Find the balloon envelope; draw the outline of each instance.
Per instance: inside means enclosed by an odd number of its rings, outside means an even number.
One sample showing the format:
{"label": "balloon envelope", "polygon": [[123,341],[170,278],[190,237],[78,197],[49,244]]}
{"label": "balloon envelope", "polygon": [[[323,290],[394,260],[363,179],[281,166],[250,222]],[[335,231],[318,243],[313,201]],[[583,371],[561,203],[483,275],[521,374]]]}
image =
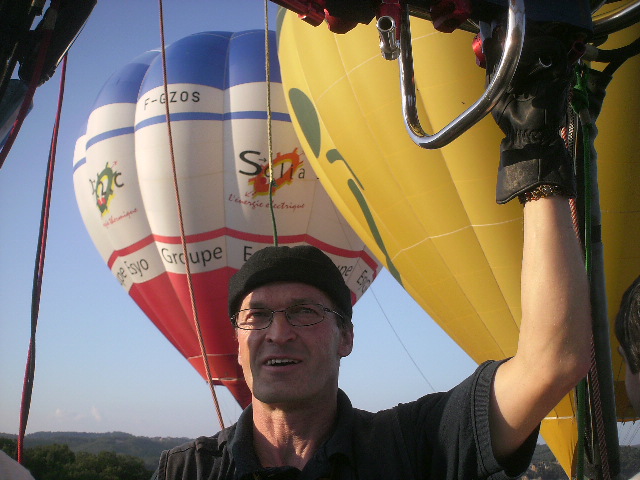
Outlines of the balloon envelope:
{"label": "balloon envelope", "polygon": [[[515,202],[501,207],[495,203],[495,187],[499,146],[502,135],[489,116],[446,147],[438,150],[424,150],[414,144],[407,135],[402,117],[398,65],[381,58],[375,25],[360,26],[345,35],[334,35],[326,29],[310,27],[291,14],[281,11],[278,20],[279,50],[283,81],[295,127],[311,162],[338,207],[358,233],[422,307],[476,362],[512,356],[516,351],[520,320],[520,274],[522,254],[522,208]],[[638,78],[638,63],[634,59],[621,70],[611,85],[600,120],[600,134],[595,147],[599,150],[607,287],[608,296],[617,304],[624,289],[640,272],[640,260],[635,246],[640,236],[640,194],[635,184],[640,164],[638,132],[638,98],[625,95],[624,85]],[[475,65],[471,34],[460,32],[446,35],[435,31],[429,22],[412,19],[412,29],[417,105],[425,131],[438,131],[480,97],[484,87],[484,71]],[[577,438],[574,394],[570,394],[544,420],[541,432],[566,471],[571,472]],[[621,361],[615,353],[615,366]]]}
{"label": "balloon envelope", "polygon": [[[313,244],[327,253],[341,270],[355,302],[366,289],[381,267],[342,217],[322,187],[299,144],[286,109],[275,48],[270,57],[272,75],[269,102],[266,94],[264,31],[246,32],[204,32],[178,40],[166,49],[168,94],[164,88],[160,52],[147,52],[126,65],[103,86],[89,117],[86,133],[77,140],[74,162],[74,184],[79,207],[90,235],[109,268],[128,293],[167,338],[206,380],[206,373],[197,335],[186,269],[187,260],[191,271],[195,308],[214,382],[227,386],[244,408],[251,398],[238,363],[235,335],[227,313],[227,289],[229,278],[255,250],[273,244],[277,229],[278,244]],[[267,121],[270,117],[273,155],[272,202],[269,196]],[[182,218],[178,214],[171,158],[173,152]],[[165,105],[170,107],[172,150],[170,146]],[[183,252],[180,225],[184,226],[187,254]]]}

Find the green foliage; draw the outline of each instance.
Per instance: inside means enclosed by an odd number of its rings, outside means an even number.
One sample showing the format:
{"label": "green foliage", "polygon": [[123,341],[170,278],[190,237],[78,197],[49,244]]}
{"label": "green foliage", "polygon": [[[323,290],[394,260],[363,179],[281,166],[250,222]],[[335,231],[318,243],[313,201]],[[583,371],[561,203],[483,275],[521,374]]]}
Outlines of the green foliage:
{"label": "green foliage", "polygon": [[24,466],[28,469],[34,477],[40,480],[62,480],[67,478],[66,473],[75,461],[75,455],[67,445],[54,444],[24,450]]}
{"label": "green foliage", "polygon": [[17,458],[17,441],[11,438],[0,437],[0,449],[6,453],[11,457],[15,459]]}
{"label": "green foliage", "polygon": [[623,478],[629,478],[636,474],[640,471],[640,452],[637,447],[625,446],[620,446],[620,455],[621,473]]}
{"label": "green foliage", "polygon": [[[33,477],[39,480],[148,480],[153,472],[145,467],[143,460],[130,455],[124,455],[106,451],[96,454],[84,452],[74,453],[67,445],[53,444],[24,449],[24,465],[31,473]],[[14,458],[17,447],[16,439],[0,438],[0,448]]]}
{"label": "green foliage", "polygon": [[[84,452],[96,454],[106,451],[135,456],[142,459],[147,469],[155,470],[161,452],[186,442],[191,439],[180,437],[143,437],[121,432],[97,433],[75,432],[37,432],[26,435],[25,440],[25,448],[32,448],[56,443],[66,445],[75,453]],[[3,436],[15,438],[15,435],[0,433],[0,442]]]}
{"label": "green foliage", "polygon": [[78,453],[77,458],[75,463],[69,471],[68,480],[148,480],[153,473],[145,468],[142,460],[131,456],[118,454],[104,451],[96,455],[84,452]]}

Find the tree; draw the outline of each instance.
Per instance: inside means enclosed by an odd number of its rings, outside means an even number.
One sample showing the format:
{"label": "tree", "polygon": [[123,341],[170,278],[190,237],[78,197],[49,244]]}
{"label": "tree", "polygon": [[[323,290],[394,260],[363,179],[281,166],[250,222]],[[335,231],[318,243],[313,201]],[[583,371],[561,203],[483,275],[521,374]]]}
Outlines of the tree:
{"label": "tree", "polygon": [[96,455],[83,452],[79,452],[76,457],[76,461],[69,471],[68,480],[148,480],[153,473],[146,469],[142,460],[133,456],[117,454],[113,452],[104,451]]}
{"label": "tree", "polygon": [[0,449],[6,453],[15,460],[17,457],[17,441],[13,439],[4,437],[0,437]]}
{"label": "tree", "polygon": [[624,446],[620,446],[620,453],[621,473],[624,478],[629,478],[636,474],[640,471],[640,450],[636,447]]}
{"label": "tree", "polygon": [[[53,445],[40,446],[25,450],[25,465],[38,480],[148,480],[153,472],[146,469],[143,460],[129,455],[123,455],[112,452],[104,451],[96,455],[82,451],[76,454],[66,445],[53,444]],[[8,442],[7,447],[13,446]]]}
{"label": "tree", "polygon": [[67,473],[69,468],[75,461],[75,455],[67,445],[52,444],[54,445],[40,446],[25,450],[25,467],[29,469],[34,477],[40,480],[67,480]]}

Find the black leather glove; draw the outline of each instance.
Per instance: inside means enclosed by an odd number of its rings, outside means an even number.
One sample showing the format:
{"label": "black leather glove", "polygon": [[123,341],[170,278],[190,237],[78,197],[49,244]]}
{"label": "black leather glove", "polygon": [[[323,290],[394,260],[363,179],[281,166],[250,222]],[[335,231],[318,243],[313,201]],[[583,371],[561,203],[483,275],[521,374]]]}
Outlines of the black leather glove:
{"label": "black leather glove", "polygon": [[[500,162],[496,192],[496,203],[503,204],[541,185],[558,186],[567,197],[574,197],[576,191],[573,161],[560,134],[560,129],[566,119],[568,90],[572,82],[572,69],[567,55],[569,50],[566,41],[528,24],[526,28],[526,38],[518,67],[509,88],[492,111],[495,120],[505,134],[500,147]],[[502,43],[499,38],[488,38],[482,46],[487,59],[487,80],[489,81],[498,65],[502,52]]]}

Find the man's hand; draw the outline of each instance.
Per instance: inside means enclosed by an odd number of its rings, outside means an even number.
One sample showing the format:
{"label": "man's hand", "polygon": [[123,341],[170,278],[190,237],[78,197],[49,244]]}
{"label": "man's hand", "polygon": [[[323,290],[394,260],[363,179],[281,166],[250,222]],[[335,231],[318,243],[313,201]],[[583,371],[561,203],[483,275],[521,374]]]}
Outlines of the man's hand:
{"label": "man's hand", "polygon": [[[575,197],[575,183],[572,159],[560,134],[560,128],[566,122],[567,98],[572,78],[568,55],[569,47],[564,39],[544,32],[534,24],[528,24],[525,42],[517,70],[509,88],[492,112],[493,117],[506,136],[500,145],[500,163],[496,193],[496,201],[502,204],[541,185],[558,186],[564,196]],[[487,80],[492,77],[502,54],[502,43],[499,37],[486,39],[483,46],[487,61]]]}

